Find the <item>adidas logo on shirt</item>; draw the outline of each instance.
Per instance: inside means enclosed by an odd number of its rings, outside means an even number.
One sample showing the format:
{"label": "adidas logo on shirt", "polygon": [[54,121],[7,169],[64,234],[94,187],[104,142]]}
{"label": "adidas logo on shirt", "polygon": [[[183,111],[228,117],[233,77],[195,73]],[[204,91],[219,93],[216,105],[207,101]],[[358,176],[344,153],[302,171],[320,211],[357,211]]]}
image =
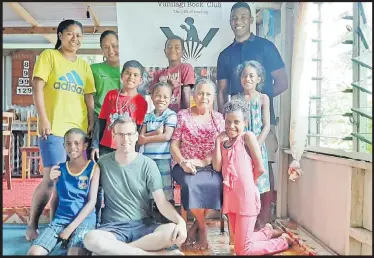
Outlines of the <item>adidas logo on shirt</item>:
{"label": "adidas logo on shirt", "polygon": [[59,77],[57,82],[53,85],[56,90],[63,90],[68,91],[75,92],[78,94],[84,95],[84,89],[83,82],[78,74],[75,70],[71,70],[73,71],[67,73],[63,76]]}

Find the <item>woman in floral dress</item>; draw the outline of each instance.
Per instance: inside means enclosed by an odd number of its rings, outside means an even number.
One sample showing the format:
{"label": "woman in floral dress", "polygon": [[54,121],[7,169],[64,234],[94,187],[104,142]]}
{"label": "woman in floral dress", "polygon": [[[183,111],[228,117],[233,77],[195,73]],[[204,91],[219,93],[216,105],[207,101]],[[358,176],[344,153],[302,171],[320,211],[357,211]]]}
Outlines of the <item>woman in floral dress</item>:
{"label": "woman in floral dress", "polygon": [[212,166],[212,151],[214,148],[215,139],[224,129],[224,120],[222,114],[213,110],[213,104],[215,96],[215,87],[214,83],[207,79],[203,79],[196,83],[194,95],[194,100],[197,105],[188,109],[184,109],[178,112],[178,122],[172,138],[170,150],[174,161],[173,168],[171,173],[173,178],[181,187],[181,201],[183,206],[186,210],[190,210],[195,218],[195,222],[189,231],[186,244],[194,244],[194,248],[200,249],[204,249],[208,248],[207,229],[205,218],[206,213],[209,209],[220,210],[222,205],[222,178],[221,173],[214,170]]}

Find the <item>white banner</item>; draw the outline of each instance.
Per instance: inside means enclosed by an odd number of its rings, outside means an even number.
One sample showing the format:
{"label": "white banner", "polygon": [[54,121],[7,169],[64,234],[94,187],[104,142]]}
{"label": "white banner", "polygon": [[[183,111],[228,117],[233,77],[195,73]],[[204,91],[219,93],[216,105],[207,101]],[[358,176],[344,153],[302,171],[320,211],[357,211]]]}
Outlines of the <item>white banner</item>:
{"label": "white banner", "polygon": [[[189,63],[194,67],[211,66],[216,66],[219,53],[234,41],[234,35],[230,26],[230,11],[234,2],[149,2],[142,3],[128,2],[117,2],[117,16],[120,52],[120,60],[122,64],[129,60],[136,60],[146,67],[167,67],[168,63],[164,53],[164,48],[167,38],[173,35],[181,37],[185,42],[185,54],[181,61]],[[254,3],[247,3],[250,5],[252,16],[256,17],[255,7]],[[255,35],[256,25],[255,20],[251,26],[251,30]]]}

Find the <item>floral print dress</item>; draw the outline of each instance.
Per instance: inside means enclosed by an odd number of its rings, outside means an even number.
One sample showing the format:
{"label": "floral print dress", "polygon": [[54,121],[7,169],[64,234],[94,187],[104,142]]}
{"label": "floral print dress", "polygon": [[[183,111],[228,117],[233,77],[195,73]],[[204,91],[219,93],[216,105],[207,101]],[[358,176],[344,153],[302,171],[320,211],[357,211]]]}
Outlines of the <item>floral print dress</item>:
{"label": "floral print dress", "polygon": [[[172,139],[181,141],[180,150],[183,158],[188,159],[198,159],[202,160],[209,156],[213,152],[216,137],[224,130],[224,120],[222,114],[212,110],[212,115],[211,122],[207,124],[203,125],[198,125],[193,117],[190,109],[184,109],[179,111],[177,115],[178,122],[173,134]],[[172,165],[173,167],[176,163],[174,161]]]}

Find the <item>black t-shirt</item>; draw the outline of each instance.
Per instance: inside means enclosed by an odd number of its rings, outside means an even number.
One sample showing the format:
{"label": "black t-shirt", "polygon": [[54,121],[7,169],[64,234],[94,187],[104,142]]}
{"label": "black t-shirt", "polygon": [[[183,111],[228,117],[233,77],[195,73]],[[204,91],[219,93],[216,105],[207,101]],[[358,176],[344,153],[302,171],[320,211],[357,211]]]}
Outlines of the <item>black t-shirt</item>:
{"label": "black t-shirt", "polygon": [[243,88],[240,81],[240,75],[236,72],[239,65],[247,61],[254,60],[262,64],[266,73],[264,86],[261,90],[261,92],[269,96],[270,102],[270,112],[271,124],[275,124],[275,118],[273,106],[273,80],[270,73],[279,69],[284,68],[284,63],[278,50],[272,42],[264,38],[251,34],[248,40],[241,42],[234,42],[220,53],[217,64],[217,80],[222,80],[224,79],[228,81],[228,94],[233,95],[243,92]]}

